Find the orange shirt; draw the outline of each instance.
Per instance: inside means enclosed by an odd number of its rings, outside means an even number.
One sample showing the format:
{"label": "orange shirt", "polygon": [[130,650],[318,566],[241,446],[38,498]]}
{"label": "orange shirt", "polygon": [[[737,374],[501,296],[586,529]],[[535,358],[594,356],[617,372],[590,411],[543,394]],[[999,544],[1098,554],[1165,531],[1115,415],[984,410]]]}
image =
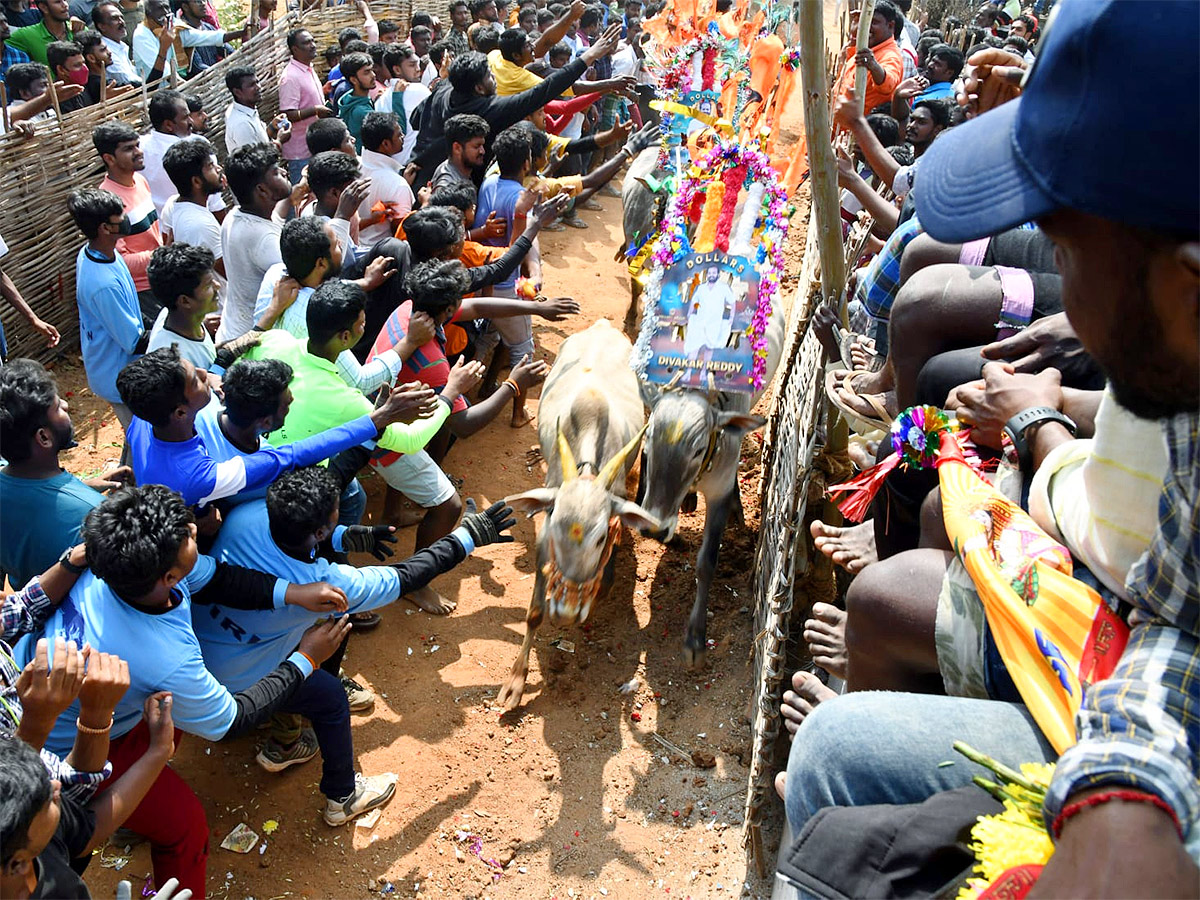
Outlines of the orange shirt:
{"label": "orange shirt", "polygon": [[[867,115],[878,105],[890,103],[893,93],[903,77],[903,57],[894,38],[888,39],[870,48],[876,60],[885,70],[885,81],[881,84],[876,84],[872,75],[867,72],[864,111]],[[834,94],[835,98],[850,97],[854,94],[856,66],[854,62],[855,50],[853,43],[847,50],[847,55]]]}

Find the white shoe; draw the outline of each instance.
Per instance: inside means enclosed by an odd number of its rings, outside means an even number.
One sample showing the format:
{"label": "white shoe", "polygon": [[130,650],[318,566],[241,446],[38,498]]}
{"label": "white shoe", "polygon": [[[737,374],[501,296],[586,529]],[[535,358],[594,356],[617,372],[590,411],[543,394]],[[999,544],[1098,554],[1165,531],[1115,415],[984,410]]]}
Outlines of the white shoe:
{"label": "white shoe", "polygon": [[331,826],[343,825],[360,815],[388,803],[394,794],[398,776],[392,772],[369,777],[355,772],[355,792],[341,800],[327,799],[324,815],[325,822]]}

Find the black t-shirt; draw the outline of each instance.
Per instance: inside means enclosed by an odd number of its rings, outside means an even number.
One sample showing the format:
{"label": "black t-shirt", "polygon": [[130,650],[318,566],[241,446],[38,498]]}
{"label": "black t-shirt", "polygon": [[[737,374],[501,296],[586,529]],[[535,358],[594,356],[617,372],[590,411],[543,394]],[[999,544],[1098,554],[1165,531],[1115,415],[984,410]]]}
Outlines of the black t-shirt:
{"label": "black t-shirt", "polygon": [[95,831],[95,815],[91,810],[65,797],[60,800],[61,814],[59,825],[53,838],[37,859],[39,879],[32,898],[52,898],[64,900],[86,900],[92,896],[82,879],[73,869],[71,863],[85,850]]}

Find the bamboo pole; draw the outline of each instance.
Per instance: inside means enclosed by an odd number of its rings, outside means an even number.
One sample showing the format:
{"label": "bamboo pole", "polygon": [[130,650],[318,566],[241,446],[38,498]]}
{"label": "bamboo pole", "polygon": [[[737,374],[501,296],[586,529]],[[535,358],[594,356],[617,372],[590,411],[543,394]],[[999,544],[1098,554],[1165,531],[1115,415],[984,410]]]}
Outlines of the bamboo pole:
{"label": "bamboo pole", "polygon": [[[862,0],[861,9],[856,41],[856,54],[869,48],[869,32],[874,10],[875,0]],[[863,66],[857,66],[855,77],[855,98],[860,111],[864,110],[866,81],[869,71]]]}
{"label": "bamboo pole", "polygon": [[799,21],[801,32],[800,45],[802,49],[800,63],[801,84],[804,98],[804,116],[812,199],[811,227],[816,227],[817,231],[823,299],[826,304],[837,304],[845,279],[837,183],[837,167],[829,137],[831,133],[823,49],[822,3],[801,3]]}
{"label": "bamboo pole", "polygon": [[5,133],[11,130],[11,126],[6,89],[4,83],[0,81],[0,116],[2,116],[3,128]]}

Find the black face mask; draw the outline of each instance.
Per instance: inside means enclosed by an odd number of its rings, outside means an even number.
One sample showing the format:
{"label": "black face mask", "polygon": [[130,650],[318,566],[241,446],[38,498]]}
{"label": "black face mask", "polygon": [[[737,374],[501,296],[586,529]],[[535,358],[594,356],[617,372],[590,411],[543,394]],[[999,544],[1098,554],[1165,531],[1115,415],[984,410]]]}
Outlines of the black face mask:
{"label": "black face mask", "polygon": [[132,224],[128,214],[124,214],[118,228],[117,233],[122,236],[128,236],[132,234]]}

